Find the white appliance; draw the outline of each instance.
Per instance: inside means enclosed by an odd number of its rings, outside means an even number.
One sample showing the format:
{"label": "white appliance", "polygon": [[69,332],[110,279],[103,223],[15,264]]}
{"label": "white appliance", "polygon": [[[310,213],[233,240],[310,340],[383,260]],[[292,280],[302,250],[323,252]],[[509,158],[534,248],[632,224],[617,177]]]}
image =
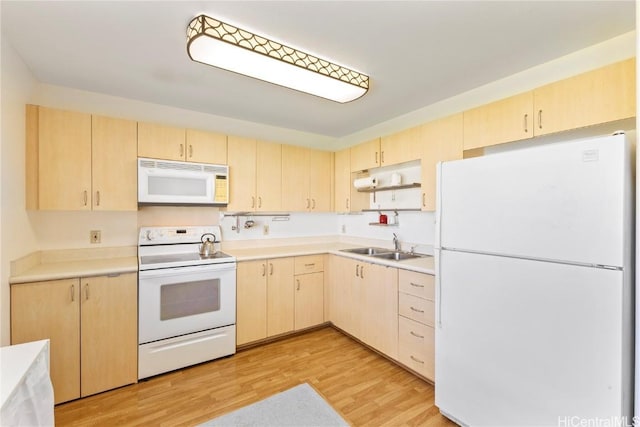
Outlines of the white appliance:
{"label": "white appliance", "polygon": [[597,422],[625,422],[631,425],[633,390],[633,271],[632,267],[633,221],[633,189],[630,150],[623,134],[578,141],[554,144],[443,163],[438,168],[438,203],[436,217],[436,325],[435,402],[443,414],[461,425],[484,426],[550,426],[603,425]]}
{"label": "white appliance", "polygon": [[228,166],[201,163],[173,161],[144,158],[138,158],[138,204],[173,205],[201,205],[224,206],[228,204],[229,187],[228,178]]}
{"label": "white appliance", "polygon": [[144,227],[140,229],[138,250],[139,258],[139,346],[138,377],[139,379],[236,353],[236,258],[219,251],[208,256],[200,255],[199,249],[203,235],[213,234],[215,243],[219,245],[221,233],[220,226],[195,227]]}

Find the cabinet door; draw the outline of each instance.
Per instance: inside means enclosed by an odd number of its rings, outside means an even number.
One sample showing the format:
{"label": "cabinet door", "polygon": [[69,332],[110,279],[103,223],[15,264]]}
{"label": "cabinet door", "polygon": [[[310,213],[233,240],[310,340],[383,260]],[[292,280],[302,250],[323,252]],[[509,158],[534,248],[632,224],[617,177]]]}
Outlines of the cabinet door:
{"label": "cabinet door", "polygon": [[138,156],[158,159],[175,160],[185,160],[186,150],[185,133],[185,129],[144,122],[138,122]]}
{"label": "cabinet door", "polygon": [[137,335],[137,277],[136,273],[113,276],[101,276],[82,279],[80,292],[81,312],[81,396],[86,396],[136,382],[138,350]]}
{"label": "cabinet door", "polygon": [[372,264],[365,264],[360,273],[362,285],[362,296],[360,308],[363,312],[361,339],[367,344],[380,351],[391,358],[397,359],[398,327],[398,270],[394,268]]}
{"label": "cabinet door", "polygon": [[273,336],[294,330],[294,258],[279,258],[268,261],[267,295],[267,336]]}
{"label": "cabinet door", "polygon": [[504,99],[464,112],[464,150],[472,149],[530,138],[534,137],[533,108],[533,92],[527,92]]}
{"label": "cabinet door", "polygon": [[297,146],[283,145],[282,148],[282,209],[286,211],[307,211],[311,209],[311,201],[309,193],[310,173],[310,150],[306,148]]}
{"label": "cabinet door", "polygon": [[251,211],[256,210],[257,206],[256,193],[256,140],[252,139],[229,136],[228,141],[229,188],[230,192],[229,203],[227,207],[228,211]]}
{"label": "cabinet door", "polygon": [[335,173],[334,171],[335,191],[334,210],[339,213],[350,212],[350,194],[352,186],[350,168],[350,149],[346,149],[335,152]]}
{"label": "cabinet door", "polygon": [[351,147],[351,171],[358,171],[372,168],[380,166],[380,139],[377,138],[370,141],[359,144],[355,146]]}
{"label": "cabinet door", "polygon": [[382,137],[380,141],[380,165],[384,166],[396,164],[418,159],[419,155],[417,151],[420,137],[420,127],[414,127],[388,136]]}
{"label": "cabinet door", "polygon": [[270,143],[259,141],[257,142],[256,181],[257,211],[280,211],[282,207],[282,153],[281,144]]}
{"label": "cabinet door", "polygon": [[42,107],[38,107],[38,209],[43,210],[91,210],[91,115]]}
{"label": "cabinet door", "polygon": [[309,178],[309,188],[310,210],[314,212],[327,212],[331,210],[331,199],[332,177],[333,172],[332,167],[332,153],[327,151],[313,150],[309,150],[309,166],[308,170]]}
{"label": "cabinet door", "polygon": [[421,209],[424,211],[435,211],[436,207],[436,166],[438,162],[443,161],[462,159],[463,155],[463,114],[458,114],[427,123],[421,127],[420,146],[422,153],[422,174],[421,181],[422,194]]}
{"label": "cabinet door", "polygon": [[323,287],[324,275],[323,271],[315,273],[305,274],[295,276],[295,317],[294,324],[295,330],[298,330],[317,325],[323,323],[324,317],[324,291]]}
{"label": "cabinet door", "polygon": [[636,113],[635,98],[636,83],[635,72],[635,58],[632,58],[538,88],[534,90],[535,120],[535,135],[541,135],[634,117]]}
{"label": "cabinet door", "polygon": [[126,211],[137,211],[137,123],[133,121],[99,116],[92,116],[92,196],[93,210]]}
{"label": "cabinet door", "polygon": [[219,133],[201,131],[190,129],[186,129],[186,160],[189,161],[202,163],[227,164],[227,136]]}
{"label": "cabinet door", "polygon": [[259,261],[240,262],[237,266],[237,319],[236,323],[237,345],[240,345],[266,338],[267,334],[267,260],[257,260]]}
{"label": "cabinet door", "polygon": [[74,279],[61,280],[11,285],[11,344],[17,344],[44,339],[50,339],[50,374],[54,390],[55,404],[75,399],[80,397],[80,328],[79,279]]}

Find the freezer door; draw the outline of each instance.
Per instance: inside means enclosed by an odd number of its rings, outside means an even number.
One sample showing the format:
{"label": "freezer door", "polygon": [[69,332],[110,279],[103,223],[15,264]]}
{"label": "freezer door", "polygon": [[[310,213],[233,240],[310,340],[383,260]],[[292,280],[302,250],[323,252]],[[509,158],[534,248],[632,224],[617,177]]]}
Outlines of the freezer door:
{"label": "freezer door", "polygon": [[562,264],[475,254],[440,251],[438,255],[439,281],[437,285],[435,401],[441,412],[462,424],[476,426],[569,425],[576,420],[612,419],[627,416],[626,421],[631,423],[631,336],[629,311],[623,308],[623,272]]}
{"label": "freezer door", "polygon": [[624,135],[553,144],[444,163],[440,166],[437,221],[438,247],[580,263],[623,266],[626,249],[630,248],[632,188],[629,151]]}

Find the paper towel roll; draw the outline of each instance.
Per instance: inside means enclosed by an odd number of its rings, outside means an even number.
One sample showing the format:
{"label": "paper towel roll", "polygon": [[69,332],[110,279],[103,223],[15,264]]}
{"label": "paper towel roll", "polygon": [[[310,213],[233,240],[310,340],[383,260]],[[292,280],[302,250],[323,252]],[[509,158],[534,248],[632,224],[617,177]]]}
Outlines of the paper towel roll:
{"label": "paper towel roll", "polygon": [[355,179],[353,184],[355,188],[369,188],[376,187],[378,182],[377,183],[377,178],[373,177],[365,177],[367,178],[363,178]]}

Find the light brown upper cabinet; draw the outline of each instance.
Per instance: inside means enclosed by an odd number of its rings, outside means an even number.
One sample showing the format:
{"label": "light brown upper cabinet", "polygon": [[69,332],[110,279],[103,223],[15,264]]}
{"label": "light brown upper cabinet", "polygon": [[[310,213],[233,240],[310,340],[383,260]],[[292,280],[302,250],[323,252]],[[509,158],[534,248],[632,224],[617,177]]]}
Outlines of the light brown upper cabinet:
{"label": "light brown upper cabinet", "polygon": [[227,164],[227,136],[223,134],[212,132],[186,129],[186,156],[185,160],[194,162],[218,164]]}
{"label": "light brown upper cabinet", "polygon": [[351,187],[352,189],[350,162],[350,149],[346,149],[335,152],[334,175],[335,186],[334,197],[334,203],[335,211],[339,213],[349,212],[351,203]]}
{"label": "light brown upper cabinet", "polygon": [[464,112],[464,149],[466,150],[530,138],[534,137],[533,126],[533,92],[526,92]]}
{"label": "light brown upper cabinet", "polygon": [[636,113],[635,94],[636,90],[635,77],[635,57],[572,77],[517,95],[464,112],[464,151],[533,137],[578,128],[634,117]]}
{"label": "light brown upper cabinet", "polygon": [[301,211],[314,212],[329,211],[331,207],[332,152],[314,150],[298,146],[282,145],[282,209],[286,211]]}
{"label": "light brown upper cabinet", "polygon": [[380,141],[380,166],[392,165],[419,159],[420,126],[407,129],[388,136],[382,137]]}
{"label": "light brown upper cabinet", "polygon": [[229,169],[229,175],[230,197],[227,209],[231,211],[281,211],[282,177],[282,150],[280,144],[268,143],[249,138],[229,136],[227,154]]}
{"label": "light brown upper cabinet", "polygon": [[136,122],[31,105],[27,105],[26,180],[26,204],[28,209],[53,210],[137,210],[136,168]]}
{"label": "light brown upper cabinet", "polygon": [[351,154],[351,171],[357,171],[364,170],[380,166],[380,138],[375,138],[373,140],[356,145],[350,148]]}
{"label": "light brown upper cabinet", "polygon": [[422,153],[422,162],[421,166],[422,172],[421,182],[422,194],[421,209],[424,211],[435,211],[436,207],[436,167],[438,162],[461,159],[463,155],[463,115],[461,113],[455,115],[436,120],[425,124],[421,126],[420,138]]}
{"label": "light brown upper cabinet", "polygon": [[619,62],[538,88],[534,90],[535,122],[535,135],[541,135],[634,117],[636,113],[636,98],[635,57],[627,60]]}

